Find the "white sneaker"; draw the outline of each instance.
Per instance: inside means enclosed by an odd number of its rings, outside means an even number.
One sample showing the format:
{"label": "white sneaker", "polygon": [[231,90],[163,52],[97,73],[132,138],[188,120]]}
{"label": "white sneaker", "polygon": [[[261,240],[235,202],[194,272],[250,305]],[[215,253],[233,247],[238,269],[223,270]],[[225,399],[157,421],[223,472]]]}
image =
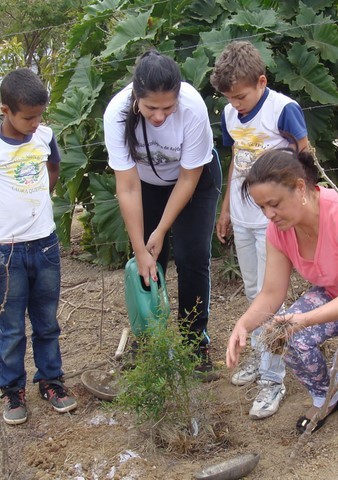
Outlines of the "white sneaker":
{"label": "white sneaker", "polygon": [[257,378],[259,373],[258,368],[259,370],[259,362],[255,357],[250,357],[246,363],[242,367],[242,368],[231,377],[231,383],[238,386],[242,386],[254,382]]}
{"label": "white sneaker", "polygon": [[253,419],[260,419],[265,418],[271,416],[277,412],[281,401],[285,395],[286,391],[285,385],[266,380],[260,380],[256,383],[262,387],[255,399],[252,407],[248,415]]}

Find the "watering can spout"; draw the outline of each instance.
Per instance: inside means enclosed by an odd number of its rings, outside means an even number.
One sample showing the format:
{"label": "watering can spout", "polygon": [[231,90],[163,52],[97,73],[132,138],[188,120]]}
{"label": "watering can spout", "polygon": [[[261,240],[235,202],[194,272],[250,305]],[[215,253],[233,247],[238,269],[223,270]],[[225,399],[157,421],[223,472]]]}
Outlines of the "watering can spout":
{"label": "watering can spout", "polygon": [[144,283],[143,278],[139,275],[136,261],[134,257],[127,262],[125,269],[125,298],[129,321],[132,332],[137,336],[145,332],[150,325],[155,325],[159,323],[166,325],[170,312],[169,302],[163,270],[160,264],[157,262],[158,278],[157,283],[151,279],[149,288]]}

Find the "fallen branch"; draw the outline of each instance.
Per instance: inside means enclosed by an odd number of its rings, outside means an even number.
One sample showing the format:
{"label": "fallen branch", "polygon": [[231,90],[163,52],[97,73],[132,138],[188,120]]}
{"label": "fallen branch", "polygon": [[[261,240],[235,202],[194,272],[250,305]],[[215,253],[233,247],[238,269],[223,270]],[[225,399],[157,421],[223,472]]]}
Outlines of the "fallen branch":
{"label": "fallen branch", "polygon": [[67,294],[67,293],[83,286],[84,285],[88,284],[88,280],[84,282],[82,282],[72,287],[68,288],[67,289],[62,291],[61,294],[62,295]]}
{"label": "fallen branch", "polygon": [[244,289],[244,285],[242,283],[230,297],[229,296],[228,302],[230,302]]}
{"label": "fallen branch", "polygon": [[[76,305],[73,303],[66,300],[60,299],[60,301],[67,304],[72,307],[76,309],[87,309],[97,311],[102,311],[102,307],[96,307],[85,305]],[[105,313],[108,313],[112,310],[109,308],[107,308],[103,310]]]}
{"label": "fallen branch", "polygon": [[97,369],[109,363],[108,358],[107,360],[100,362],[96,364],[90,365],[92,366],[82,368],[82,369],[66,373],[63,376],[64,379],[67,379],[75,377],[80,375],[86,371],[90,370]]}

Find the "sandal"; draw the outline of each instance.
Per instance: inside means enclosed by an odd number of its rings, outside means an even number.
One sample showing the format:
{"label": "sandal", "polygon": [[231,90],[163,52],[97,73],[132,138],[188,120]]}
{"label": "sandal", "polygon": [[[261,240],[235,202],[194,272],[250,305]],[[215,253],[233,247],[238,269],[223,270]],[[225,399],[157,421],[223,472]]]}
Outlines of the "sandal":
{"label": "sandal", "polygon": [[[296,428],[298,433],[303,434],[306,430],[308,425],[311,421],[312,420],[306,417],[307,416],[303,416],[298,419],[298,420],[296,424]],[[335,406],[333,408],[327,415],[327,416],[320,420],[316,424],[311,431],[311,433],[313,433],[320,429],[325,423],[328,417],[335,412],[338,411],[338,401]]]}

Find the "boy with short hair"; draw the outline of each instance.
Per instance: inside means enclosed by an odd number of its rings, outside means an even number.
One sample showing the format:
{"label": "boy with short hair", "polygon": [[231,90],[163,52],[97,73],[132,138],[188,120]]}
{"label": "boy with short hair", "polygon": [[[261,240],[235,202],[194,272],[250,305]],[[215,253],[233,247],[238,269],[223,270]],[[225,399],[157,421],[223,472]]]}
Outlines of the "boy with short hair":
{"label": "boy with short hair", "polygon": [[75,399],[69,396],[62,380],[61,357],[59,343],[60,328],[56,317],[60,291],[60,257],[50,196],[58,178],[60,158],[54,134],[50,128],[39,124],[48,102],[48,92],[37,75],[26,67],[11,72],[4,77],[0,86],[1,110],[4,118],[0,128],[0,323],[0,386],[4,403],[3,419],[6,423],[12,425],[24,423],[27,419],[27,412],[25,395],[26,375],[24,360],[26,350],[25,313],[27,309],[32,327],[32,344],[36,371],[33,382],[38,383],[41,396],[50,402],[54,409],[61,413],[73,410],[77,405]]}
{"label": "boy with short hair", "polygon": [[[215,89],[224,95],[229,101],[222,114],[222,127],[223,145],[232,147],[232,159],[229,170],[227,187],[216,229],[219,240],[225,244],[224,238],[230,231],[230,221],[233,229],[236,251],[248,301],[251,303],[262,287],[265,268],[265,235],[268,220],[254,202],[242,200],[241,188],[245,175],[261,153],[267,149],[284,148],[296,148],[300,151],[307,148],[308,143],[307,132],[303,113],[298,103],[286,96],[268,88],[264,63],[258,50],[248,41],[233,41],[223,51],[216,63],[211,78],[211,83]],[[232,377],[231,382],[236,385],[244,385],[257,379],[261,388],[250,411],[250,416],[255,420],[273,415],[278,410],[280,402],[285,394],[285,387],[283,383],[285,368],[280,356],[264,351],[258,351],[259,360],[254,356],[237,372]],[[260,329],[256,329],[251,336],[252,347],[255,348]]]}

